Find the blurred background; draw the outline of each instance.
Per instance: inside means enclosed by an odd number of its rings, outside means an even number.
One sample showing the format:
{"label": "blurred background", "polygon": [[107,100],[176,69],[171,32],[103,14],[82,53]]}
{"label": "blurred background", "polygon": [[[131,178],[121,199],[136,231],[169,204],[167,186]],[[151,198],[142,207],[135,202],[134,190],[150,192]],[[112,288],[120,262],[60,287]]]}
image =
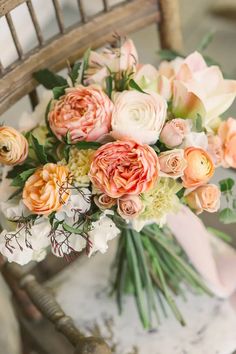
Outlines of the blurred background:
{"label": "blurred background", "polygon": [[[205,35],[210,33],[214,34],[211,42],[204,53],[215,60],[222,66],[222,70],[232,79],[236,79],[236,0],[179,0],[180,4],[180,11],[184,41],[184,53],[189,53],[198,48]],[[18,329],[10,303],[9,298],[9,293],[2,279],[0,277],[0,323],[2,324],[0,334],[0,354],[19,354],[19,344]],[[157,65],[159,61],[158,52],[159,46],[156,28],[155,24],[131,35],[137,47],[141,62]],[[19,35],[22,46],[26,49],[33,48],[36,40],[30,18],[25,3],[15,9],[12,14],[13,20]],[[44,0],[33,0],[33,4],[37,10],[39,22],[46,38],[51,37],[58,29],[54,14],[54,10],[50,1]],[[8,29],[4,18],[0,18],[0,48],[3,64],[8,65],[16,60],[17,54],[11,40],[11,35]],[[27,98],[23,98],[0,118],[0,123],[5,123],[17,127],[17,122],[21,114],[25,111],[30,111],[30,105]],[[77,0],[60,0],[65,18],[66,27],[78,22]],[[218,224],[217,215],[203,215],[204,221],[209,225],[220,228],[235,237],[235,225],[223,226]],[[89,15],[99,12],[102,8],[102,0],[90,1],[86,0],[84,4]],[[235,173],[229,170],[225,171],[218,169],[215,179],[218,180],[229,174],[235,181]],[[236,118],[236,101],[226,115],[226,117],[232,116]],[[218,352],[218,354],[232,354],[228,352]],[[120,0],[113,0],[113,4],[118,3]],[[216,354],[210,352],[206,354]]]}

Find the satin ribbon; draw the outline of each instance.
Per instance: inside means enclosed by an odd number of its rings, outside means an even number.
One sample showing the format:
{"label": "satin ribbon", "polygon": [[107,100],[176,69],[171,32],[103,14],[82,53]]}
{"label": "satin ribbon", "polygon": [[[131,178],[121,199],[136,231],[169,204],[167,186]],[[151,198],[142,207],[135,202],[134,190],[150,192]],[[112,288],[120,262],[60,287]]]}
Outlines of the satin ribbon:
{"label": "satin ribbon", "polygon": [[167,223],[172,232],[183,249],[186,253],[189,259],[192,264],[205,280],[207,285],[213,293],[222,298],[227,298],[234,294],[232,300],[236,305],[236,251],[231,247],[218,238],[214,237],[208,232],[200,219],[187,207],[183,207],[179,213],[168,215]]}

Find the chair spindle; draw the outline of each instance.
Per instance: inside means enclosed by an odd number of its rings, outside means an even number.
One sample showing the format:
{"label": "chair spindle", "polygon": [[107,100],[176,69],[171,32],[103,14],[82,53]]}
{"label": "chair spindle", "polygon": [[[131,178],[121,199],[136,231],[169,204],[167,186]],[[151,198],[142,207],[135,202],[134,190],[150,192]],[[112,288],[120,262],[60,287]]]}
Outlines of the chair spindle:
{"label": "chair spindle", "polygon": [[80,14],[81,16],[82,23],[86,23],[87,21],[87,17],[85,12],[84,7],[82,0],[77,0]]}
{"label": "chair spindle", "polygon": [[21,60],[23,56],[23,50],[18,38],[14,24],[12,20],[11,14],[9,13],[8,12],[5,16],[11,33],[15,46],[18,55]]}
{"label": "chair spindle", "polygon": [[27,0],[27,2],[26,2],[31,18],[31,19],[33,23],[37,38],[40,45],[42,45],[44,40],[43,41],[43,36],[39,25],[35,11],[31,0]]}
{"label": "chair spindle", "polygon": [[108,0],[103,0],[103,4],[105,12],[108,12],[110,8],[109,5]]}
{"label": "chair spindle", "polygon": [[63,33],[65,32],[64,20],[63,19],[63,14],[58,0],[52,0],[55,11],[57,21],[60,32]]}

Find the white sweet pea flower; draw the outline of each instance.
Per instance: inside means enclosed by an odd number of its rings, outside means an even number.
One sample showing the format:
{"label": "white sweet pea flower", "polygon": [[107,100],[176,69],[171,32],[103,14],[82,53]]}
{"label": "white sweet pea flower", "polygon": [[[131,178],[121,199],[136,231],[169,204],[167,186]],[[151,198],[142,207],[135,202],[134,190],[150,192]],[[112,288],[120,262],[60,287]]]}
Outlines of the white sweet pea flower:
{"label": "white sweet pea flower", "polygon": [[51,227],[49,222],[46,218],[42,217],[35,221],[34,225],[30,229],[30,235],[26,235],[25,229],[20,227],[13,231],[9,231],[5,230],[0,234],[0,252],[7,258],[9,262],[15,262],[21,265],[25,265],[31,261],[41,261],[46,255],[46,249],[49,245],[50,241],[48,237]]}
{"label": "white sweet pea flower", "polygon": [[108,248],[107,242],[111,240],[117,236],[120,232],[120,231],[116,226],[114,222],[105,214],[105,213],[101,215],[100,219],[92,223],[92,228],[90,232],[89,230],[89,238],[92,244],[92,245],[89,252],[89,257],[94,253],[98,251],[102,253],[106,252]]}
{"label": "white sweet pea flower", "polygon": [[198,147],[203,148],[201,149],[207,150],[208,146],[208,140],[207,135],[203,132],[200,133],[196,132],[191,132],[187,134],[182,145],[181,146],[182,148],[186,148],[191,146]]}

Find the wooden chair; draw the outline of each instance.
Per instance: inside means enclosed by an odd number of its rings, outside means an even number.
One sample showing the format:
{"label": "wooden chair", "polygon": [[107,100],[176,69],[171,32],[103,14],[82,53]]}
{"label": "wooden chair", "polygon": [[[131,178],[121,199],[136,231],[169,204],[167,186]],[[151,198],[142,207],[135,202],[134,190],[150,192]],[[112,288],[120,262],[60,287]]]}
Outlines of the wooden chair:
{"label": "wooden chair", "polygon": [[[178,0],[131,0],[121,1],[114,6],[110,5],[109,0],[102,0],[104,10],[89,18],[85,10],[85,0],[76,0],[78,5],[78,17],[80,21],[72,27],[66,28],[61,7],[58,0],[51,0],[54,8],[59,31],[57,35],[47,40],[44,39],[38,20],[33,0],[0,0],[0,17],[5,17],[19,59],[5,68],[1,61],[0,53],[0,114],[2,114],[25,95],[29,95],[30,100],[33,108],[38,103],[37,84],[31,75],[36,71],[43,68],[48,68],[56,72],[67,66],[67,62],[74,63],[88,47],[97,48],[113,40],[112,36],[115,31],[123,35],[142,28],[152,23],[156,23],[159,31],[161,47],[169,49],[180,50],[182,46],[182,41],[178,8]],[[73,322],[62,310],[48,290],[36,280],[35,276],[15,264],[9,264],[1,257],[0,267],[5,278],[16,296],[22,301],[32,301],[33,305],[27,307],[31,317],[37,317],[41,313],[53,323],[58,331],[64,335],[75,348],[75,353],[79,354],[92,353],[99,353],[103,354],[110,353],[110,349],[101,338],[84,337],[76,327]],[[23,3],[27,6],[35,31],[37,42],[33,50],[24,53],[11,13],[14,9]]]}

